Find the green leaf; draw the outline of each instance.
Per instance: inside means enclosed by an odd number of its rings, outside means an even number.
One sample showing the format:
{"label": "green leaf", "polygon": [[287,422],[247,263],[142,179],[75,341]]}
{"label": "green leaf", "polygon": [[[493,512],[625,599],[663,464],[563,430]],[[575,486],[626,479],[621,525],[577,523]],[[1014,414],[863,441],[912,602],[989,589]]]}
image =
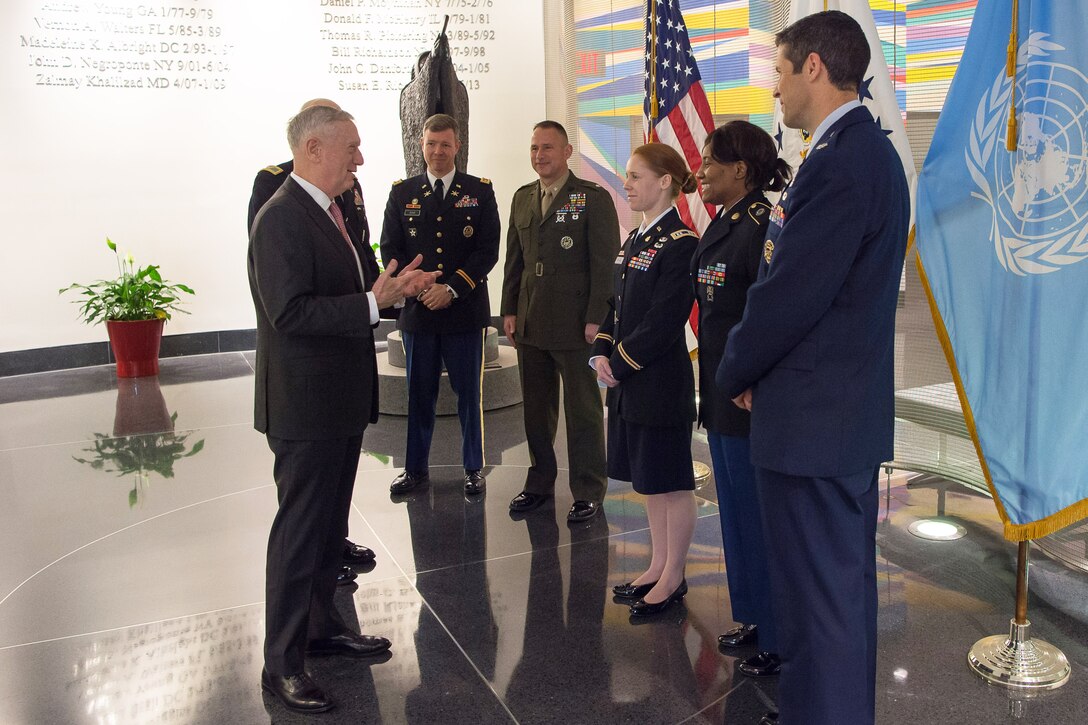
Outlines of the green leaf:
{"label": "green leaf", "polygon": [[112,251],[116,252],[117,250],[116,244],[114,243],[107,237],[106,240],[107,245]]}

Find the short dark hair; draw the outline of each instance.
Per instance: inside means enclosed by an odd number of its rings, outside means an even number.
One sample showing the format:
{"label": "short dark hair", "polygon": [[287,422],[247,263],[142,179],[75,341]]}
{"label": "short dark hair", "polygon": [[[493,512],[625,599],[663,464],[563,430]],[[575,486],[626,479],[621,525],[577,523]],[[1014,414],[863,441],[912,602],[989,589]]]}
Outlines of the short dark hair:
{"label": "short dark hair", "polygon": [[448,130],[452,130],[454,134],[455,138],[459,138],[459,124],[452,116],[440,113],[428,117],[425,121],[423,127],[424,132],[430,131],[435,133],[439,133]]}
{"label": "short dark hair", "polygon": [[717,128],[708,135],[705,146],[710,149],[710,156],[719,163],[745,162],[747,169],[745,180],[747,187],[764,191],[782,191],[792,176],[789,164],[779,157],[773,140],[767,132],[748,121],[733,120]]}
{"label": "short dark hair", "polygon": [[564,144],[569,144],[569,138],[565,127],[559,122],[552,120],[544,120],[535,124],[533,128],[534,131],[541,128],[555,130],[562,137]]}
{"label": "short dark hair", "polygon": [[784,55],[791,62],[793,73],[799,73],[809,53],[816,53],[827,69],[829,81],[840,90],[857,90],[863,80],[871,58],[870,46],[858,22],[844,12],[831,10],[817,13],[802,18],[778,33],[775,37],[776,46],[784,47]]}

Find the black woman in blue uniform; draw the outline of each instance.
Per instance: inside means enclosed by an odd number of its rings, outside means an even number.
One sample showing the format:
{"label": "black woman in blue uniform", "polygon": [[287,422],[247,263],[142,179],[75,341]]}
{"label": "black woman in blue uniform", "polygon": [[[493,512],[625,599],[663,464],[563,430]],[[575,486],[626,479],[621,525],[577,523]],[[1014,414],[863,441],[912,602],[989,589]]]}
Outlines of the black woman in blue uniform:
{"label": "black woman in blue uniform", "polygon": [[647,514],[651,531],[652,555],[648,569],[635,580],[612,589],[619,598],[630,600],[632,618],[653,615],[682,599],[687,591],[684,570],[696,519],[691,449],[692,423],[695,418],[694,377],[685,339],[685,327],[693,302],[688,267],[698,236],[683,224],[673,202],[681,192],[692,193],[698,184],[679,153],[664,144],[652,143],[638,147],[629,159],[624,187],[631,209],[642,214],[642,224],[628,236],[614,267],[614,294],[593,346],[590,360],[601,383],[607,386],[607,465],[609,477],[632,482],[635,491],[647,496]]}
{"label": "black woman in blue uniform", "polygon": [[740,663],[737,670],[751,677],[776,675],[781,668],[771,604],[763,530],[754,471],[749,456],[749,412],[736,406],[716,385],[715,380],[729,330],[742,319],[748,288],[757,278],[771,208],[763,191],[782,191],[790,176],[789,166],[777,156],[775,145],[768,133],[748,122],[737,120],[712,131],[702,151],[702,163],[697,173],[704,202],[722,207],[704,233],[691,260],[690,273],[699,309],[699,342],[700,422],[707,431],[716,483],[732,615],[738,625],[719,637],[719,646],[727,651],[759,645],[757,652]]}

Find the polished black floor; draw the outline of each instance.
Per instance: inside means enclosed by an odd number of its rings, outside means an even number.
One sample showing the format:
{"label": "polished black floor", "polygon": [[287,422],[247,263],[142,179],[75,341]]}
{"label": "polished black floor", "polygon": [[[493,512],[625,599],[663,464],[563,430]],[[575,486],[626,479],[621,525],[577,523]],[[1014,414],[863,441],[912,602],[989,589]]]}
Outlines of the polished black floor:
{"label": "polished black floor", "polygon": [[[646,624],[631,624],[625,607],[611,603],[609,588],[638,574],[648,561],[649,539],[642,499],[625,484],[611,482],[603,519],[573,527],[563,517],[571,501],[562,479],[555,504],[515,521],[506,504],[520,489],[528,462],[519,406],[486,414],[487,494],[477,501],[461,494],[457,419],[440,419],[432,459],[432,484],[402,500],[391,500],[387,485],[401,464],[406,421],[387,417],[367,432],[351,518],[351,538],[377,550],[377,565],[339,593],[341,607],[366,631],[393,639],[391,658],[368,664],[334,659],[312,660],[311,671],[340,704],[333,713],[308,719],[290,714],[260,691],[264,543],[276,503],[269,448],[251,426],[252,353],[165,359],[160,378],[118,382],[109,366],[0,379],[0,723],[245,723],[314,721],[355,723],[752,723],[775,702],[776,682],[750,680],[736,672],[737,659],[719,654],[715,636],[732,625],[712,481],[700,491],[700,517],[686,575],[691,586],[685,604]],[[901,472],[890,477],[878,527],[880,607],[877,710],[879,723],[1083,723],[1088,709],[1088,576],[1034,555],[1029,613],[1036,635],[1060,647],[1073,663],[1067,686],[1033,699],[1012,700],[1006,691],[988,686],[967,670],[966,651],[982,636],[1007,632],[1013,605],[1015,546],[1003,540],[992,502],[954,484],[928,479],[912,486]],[[965,539],[927,543],[906,531],[912,520],[941,513],[968,529]],[[706,445],[696,438],[695,456],[709,463]]]}

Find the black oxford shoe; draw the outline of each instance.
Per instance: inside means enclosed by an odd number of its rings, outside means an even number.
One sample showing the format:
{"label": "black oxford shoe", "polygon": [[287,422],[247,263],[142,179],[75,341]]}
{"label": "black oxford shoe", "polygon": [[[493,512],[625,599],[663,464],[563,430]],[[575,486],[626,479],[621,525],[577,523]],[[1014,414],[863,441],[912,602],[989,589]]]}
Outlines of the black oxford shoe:
{"label": "black oxford shoe", "polygon": [[742,624],[729,630],[718,637],[718,643],[721,648],[738,648],[753,645],[757,642],[758,636],[756,625],[750,624]]}
{"label": "black oxford shoe", "polygon": [[768,712],[763,715],[759,722],[759,725],[776,725],[779,721],[779,713],[775,712]]}
{"label": "black oxford shoe", "polygon": [[486,480],[481,471],[477,470],[466,470],[464,480],[464,493],[467,495],[476,495],[484,492],[485,488]]}
{"label": "black oxford shoe", "polygon": [[262,670],[261,677],[261,685],[263,689],[275,695],[287,709],[294,711],[308,713],[324,712],[330,710],[335,706],[324,692],[305,672],[293,675],[270,675],[266,670]]}
{"label": "black oxford shoe", "polygon": [[595,502],[576,500],[567,515],[568,522],[574,522],[579,523],[591,520],[601,512],[601,503]]}
{"label": "black oxford shoe", "polygon": [[401,494],[409,492],[418,486],[429,482],[429,476],[427,472],[419,473],[415,473],[405,470],[394,479],[390,486],[390,492],[393,494]]}
{"label": "black oxford shoe", "polygon": [[631,605],[630,612],[631,616],[635,618],[651,616],[661,613],[670,607],[673,603],[681,601],[689,590],[685,578],[677,588],[665,600],[655,603],[647,603],[645,599],[641,599]]}
{"label": "black oxford shoe", "polygon": [[367,565],[375,560],[375,552],[367,547],[353,543],[350,540],[344,539],[343,563],[346,565]]}
{"label": "black oxford shoe", "polygon": [[779,674],[781,667],[781,661],[777,654],[765,652],[761,652],[744,660],[738,665],[737,669],[743,674],[750,677],[767,677]]}
{"label": "black oxford shoe", "polygon": [[548,499],[548,495],[531,493],[526,491],[523,491],[512,499],[509,505],[510,512],[522,513],[531,511],[539,507]]}
{"label": "black oxford shoe", "polygon": [[337,570],[336,582],[338,586],[343,586],[348,585],[355,581],[357,577],[357,573],[347,566],[342,566]]}
{"label": "black oxford shoe", "polygon": [[635,585],[631,582],[623,584],[617,585],[613,587],[612,592],[616,597],[632,599],[641,599],[657,584],[655,582],[639,585]]}
{"label": "black oxford shoe", "polygon": [[357,634],[351,631],[327,638],[311,640],[307,647],[307,654],[314,655],[339,655],[357,657],[366,657],[380,654],[390,649],[392,643],[384,637]]}

